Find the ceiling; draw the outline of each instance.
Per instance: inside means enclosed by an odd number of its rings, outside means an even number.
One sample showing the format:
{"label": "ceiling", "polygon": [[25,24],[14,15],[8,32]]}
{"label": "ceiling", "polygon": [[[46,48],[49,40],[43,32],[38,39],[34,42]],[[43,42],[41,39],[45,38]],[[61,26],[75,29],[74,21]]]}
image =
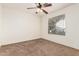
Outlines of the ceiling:
{"label": "ceiling", "polygon": [[[35,14],[36,10],[37,9],[33,9],[27,10],[28,7],[36,7],[35,3],[4,3],[6,4],[2,4],[9,7],[17,7],[15,8],[19,7],[17,8],[26,10],[26,12],[33,14]],[[50,7],[43,8],[47,11],[49,12],[47,13],[51,13],[57,10],[61,9],[70,5],[72,4],[69,3],[52,3],[52,6]],[[46,15],[42,12],[41,12],[36,15],[40,16],[42,16]]]}

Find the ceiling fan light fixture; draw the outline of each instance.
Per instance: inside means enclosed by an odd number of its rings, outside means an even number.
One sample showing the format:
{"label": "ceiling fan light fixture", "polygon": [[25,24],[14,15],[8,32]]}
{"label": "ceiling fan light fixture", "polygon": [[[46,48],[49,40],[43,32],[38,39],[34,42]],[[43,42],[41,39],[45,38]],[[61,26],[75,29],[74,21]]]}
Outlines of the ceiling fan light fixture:
{"label": "ceiling fan light fixture", "polygon": [[40,12],[45,12],[43,13],[48,14],[48,11],[44,8],[49,7],[53,5],[50,3],[43,3],[45,4],[39,3],[35,3],[36,5],[36,7],[31,7],[26,9],[36,9],[36,14]]}
{"label": "ceiling fan light fixture", "polygon": [[37,12],[43,12],[41,9],[37,8]]}

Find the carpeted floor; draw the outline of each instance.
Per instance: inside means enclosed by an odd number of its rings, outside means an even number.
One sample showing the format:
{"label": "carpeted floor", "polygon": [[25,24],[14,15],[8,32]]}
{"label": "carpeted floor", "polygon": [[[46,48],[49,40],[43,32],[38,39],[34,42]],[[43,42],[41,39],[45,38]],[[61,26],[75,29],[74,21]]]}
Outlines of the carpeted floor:
{"label": "carpeted floor", "polygon": [[47,40],[43,39],[39,39],[35,40],[32,40],[18,43],[8,45],[4,46],[3,45],[0,49],[0,55],[3,56],[78,56],[79,55],[79,51],[75,49],[61,45]]}

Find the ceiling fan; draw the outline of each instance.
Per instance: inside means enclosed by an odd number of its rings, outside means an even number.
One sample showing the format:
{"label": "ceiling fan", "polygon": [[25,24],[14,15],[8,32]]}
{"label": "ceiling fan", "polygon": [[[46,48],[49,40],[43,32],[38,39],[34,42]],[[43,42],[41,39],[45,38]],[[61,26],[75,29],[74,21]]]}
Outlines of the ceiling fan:
{"label": "ceiling fan", "polygon": [[26,9],[36,9],[36,11],[37,9],[36,14],[39,12],[45,12],[43,13],[47,14],[49,13],[45,10],[44,9],[45,7],[49,7],[53,5],[50,3],[45,3],[43,4],[39,3],[35,3],[36,7],[31,7]]}

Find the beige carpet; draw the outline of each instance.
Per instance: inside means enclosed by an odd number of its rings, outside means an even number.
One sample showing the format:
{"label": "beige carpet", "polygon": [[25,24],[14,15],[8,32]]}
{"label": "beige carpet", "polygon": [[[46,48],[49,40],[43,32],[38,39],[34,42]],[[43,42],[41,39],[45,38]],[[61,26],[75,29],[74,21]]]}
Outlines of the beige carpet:
{"label": "beige carpet", "polygon": [[17,44],[12,44],[4,46],[3,45],[0,49],[0,55],[3,56],[72,56],[79,55],[79,51],[75,49],[61,45],[47,40],[43,39],[36,39],[38,40],[33,40],[24,42],[16,43]]}

